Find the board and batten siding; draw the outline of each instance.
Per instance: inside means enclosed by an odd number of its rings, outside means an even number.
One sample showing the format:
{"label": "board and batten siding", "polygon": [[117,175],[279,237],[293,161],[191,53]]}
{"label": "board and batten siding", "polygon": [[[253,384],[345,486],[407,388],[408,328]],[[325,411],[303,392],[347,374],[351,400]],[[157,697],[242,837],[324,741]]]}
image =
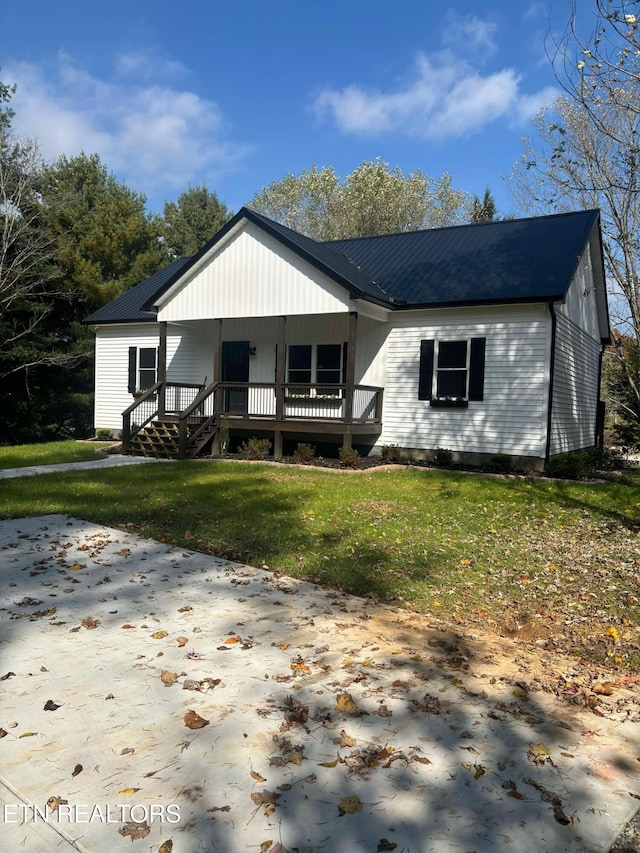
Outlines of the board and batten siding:
{"label": "board and batten siding", "polygon": [[[544,456],[546,445],[551,323],[547,305],[412,312],[409,316],[394,316],[387,343],[387,378],[384,396],[383,432],[377,446],[392,444],[419,450],[447,449],[460,452],[493,454],[498,453],[539,458]],[[484,388],[484,401],[470,402],[468,408],[436,408],[418,397],[420,342],[425,339],[452,340],[473,337],[486,337]]]}
{"label": "board and batten siding", "polygon": [[556,332],[549,453],[553,455],[592,447],[595,442],[597,406],[598,402],[601,342],[591,250],[588,245],[577,265],[574,276],[563,303],[556,305]]}
{"label": "board and batten siding", "polygon": [[335,314],[355,309],[345,289],[251,223],[245,223],[243,228],[229,238],[220,249],[207,258],[175,289],[168,291],[159,302],[158,320],[178,322],[208,317],[229,318]]}

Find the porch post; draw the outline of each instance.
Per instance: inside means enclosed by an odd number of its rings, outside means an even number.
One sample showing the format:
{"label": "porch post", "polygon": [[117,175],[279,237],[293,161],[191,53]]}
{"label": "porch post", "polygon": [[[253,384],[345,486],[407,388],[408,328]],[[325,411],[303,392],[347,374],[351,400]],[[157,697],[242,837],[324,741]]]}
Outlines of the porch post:
{"label": "porch post", "polygon": [[356,344],[357,316],[357,312],[350,312],[349,317],[348,342],[347,351],[347,361],[345,371],[346,377],[345,404],[344,419],[346,424],[349,425],[353,423],[353,405],[355,378],[355,356]]}
{"label": "porch post", "polygon": [[[222,379],[222,319],[215,319],[213,331],[213,351],[214,355],[213,374],[213,383],[219,383]],[[221,401],[222,399],[219,388],[214,395],[214,412],[219,412],[221,407]]]}
{"label": "porch post", "polygon": [[284,420],[284,397],[286,373],[286,316],[280,316],[278,322],[277,344],[276,351],[276,384],[275,393],[276,411],[275,416],[276,422],[276,428],[274,434],[274,459],[282,459],[282,431],[277,428],[280,423]]}
{"label": "porch post", "polygon": [[162,321],[159,325],[159,339],[157,379],[161,384],[158,391],[158,418],[164,417],[166,409],[166,373],[167,351],[167,321]]}

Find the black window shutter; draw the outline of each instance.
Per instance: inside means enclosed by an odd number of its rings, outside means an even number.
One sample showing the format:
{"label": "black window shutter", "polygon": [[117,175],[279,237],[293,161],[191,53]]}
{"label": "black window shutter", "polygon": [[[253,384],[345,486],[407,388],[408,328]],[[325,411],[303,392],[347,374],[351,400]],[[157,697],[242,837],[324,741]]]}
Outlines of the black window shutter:
{"label": "black window shutter", "polygon": [[348,347],[348,340],[343,343],[343,354],[342,373],[341,380],[342,384],[346,384],[346,371],[347,367]]}
{"label": "black window shutter", "polygon": [[433,373],[434,359],[434,340],[421,340],[420,345],[419,385],[418,396],[418,400],[430,400],[432,396]]}
{"label": "black window shutter", "polygon": [[137,385],[136,379],[137,367],[137,347],[129,347],[128,366],[128,393],[134,393]]}
{"label": "black window shutter", "polygon": [[469,394],[469,401],[482,401],[483,399],[485,360],[485,350],[486,338],[471,338],[470,361]]}

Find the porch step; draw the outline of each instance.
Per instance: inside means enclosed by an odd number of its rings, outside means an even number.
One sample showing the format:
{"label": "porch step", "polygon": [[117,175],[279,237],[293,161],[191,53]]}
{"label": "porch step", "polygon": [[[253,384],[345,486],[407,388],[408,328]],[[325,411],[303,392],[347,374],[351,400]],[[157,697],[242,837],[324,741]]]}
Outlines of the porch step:
{"label": "porch step", "polygon": [[[179,455],[179,427],[175,421],[154,421],[142,429],[137,435],[132,438],[130,446],[130,454],[154,458],[177,459]],[[204,429],[195,442],[188,447],[187,456],[192,458],[198,455],[212,440],[218,427],[211,424]]]}

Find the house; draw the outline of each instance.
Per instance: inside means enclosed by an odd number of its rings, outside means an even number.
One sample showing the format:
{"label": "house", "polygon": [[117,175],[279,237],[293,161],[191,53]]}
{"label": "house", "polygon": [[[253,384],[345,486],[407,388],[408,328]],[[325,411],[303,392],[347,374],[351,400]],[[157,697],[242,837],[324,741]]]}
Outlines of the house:
{"label": "house", "polygon": [[601,355],[609,333],[599,214],[596,210],[319,243],[245,208],[192,258],[180,258],[84,320],[96,333],[95,426],[122,433],[125,450],[183,456],[219,451],[220,435],[269,436],[278,459],[285,441],[332,441],[378,452],[386,444],[423,458],[439,447],[452,450],[455,458],[481,462],[500,452],[517,463],[539,468],[550,455],[592,447],[597,439]]}

